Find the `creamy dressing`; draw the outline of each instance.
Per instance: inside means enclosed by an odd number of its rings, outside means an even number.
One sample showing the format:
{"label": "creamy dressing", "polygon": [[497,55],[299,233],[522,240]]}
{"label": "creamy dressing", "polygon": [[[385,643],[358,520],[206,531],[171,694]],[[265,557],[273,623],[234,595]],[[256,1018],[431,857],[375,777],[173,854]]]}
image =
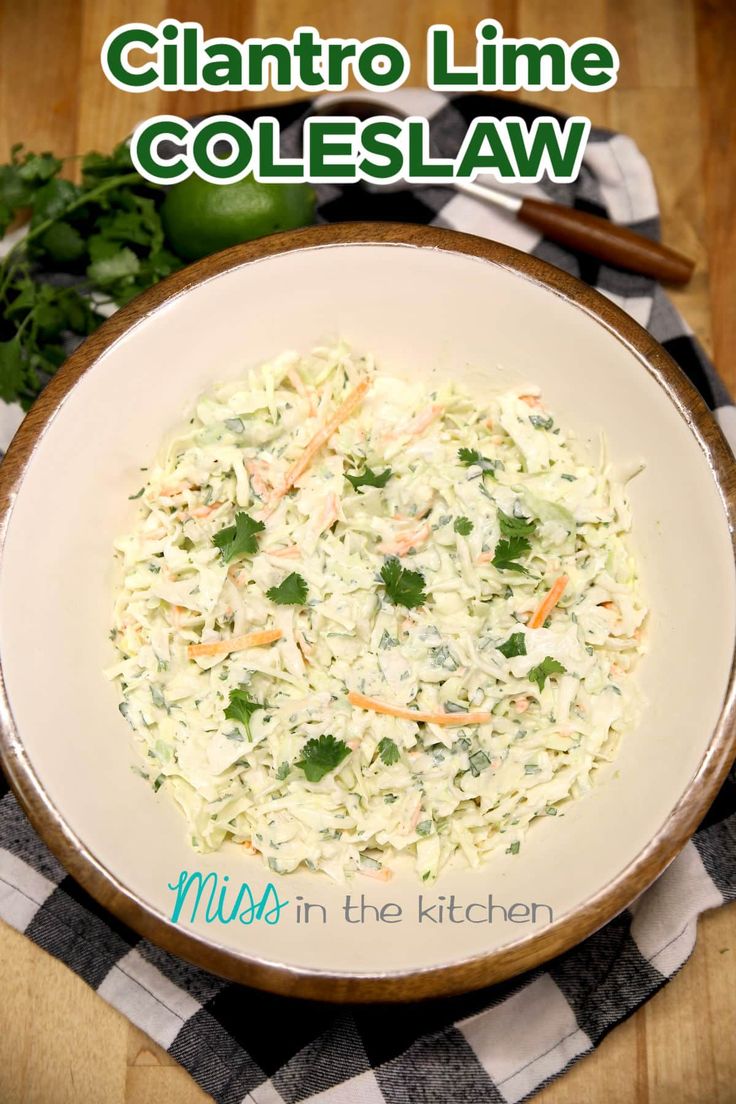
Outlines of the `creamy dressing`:
{"label": "creamy dressing", "polygon": [[[305,866],[341,882],[356,872],[387,879],[396,855],[410,855],[420,879],[434,879],[447,864],[478,866],[499,848],[516,854],[531,820],[560,814],[590,788],[596,766],[615,757],[619,737],[633,725],[637,706],[629,673],[641,651],[644,616],[629,539],[631,520],[624,487],[605,461],[591,465],[530,386],[479,397],[448,383],[434,391],[377,373],[373,362],[338,346],[284,355],[201,398],[192,417],[146,473],[134,526],[115,545],[121,569],[112,636],[120,658],[107,673],[121,687],[121,710],[135,731],[146,778],[178,803],[187,819],[193,848],[211,852],[229,839],[257,853],[279,874]],[[372,385],[358,407],[321,446],[294,487],[284,494],[290,467],[355,387],[368,377]],[[392,560],[422,577],[426,601],[411,608],[393,603],[380,571]],[[212,538],[234,523],[239,512],[260,523],[255,551],[228,561]],[[345,748],[344,759],[314,782],[300,764],[307,743],[330,735]],[[191,658],[187,647],[262,630],[280,630],[275,644]],[[420,723],[350,705],[351,690],[394,707],[458,716],[459,724]],[[279,605],[266,594],[295,572],[307,583],[306,604]],[[225,717],[232,693],[241,690],[258,705],[247,723]],[[540,628],[529,627],[536,611],[561,576],[567,585]],[[351,485],[368,470],[383,486]],[[462,724],[462,713],[481,713],[482,723]],[[512,549],[514,530],[527,534]]]}

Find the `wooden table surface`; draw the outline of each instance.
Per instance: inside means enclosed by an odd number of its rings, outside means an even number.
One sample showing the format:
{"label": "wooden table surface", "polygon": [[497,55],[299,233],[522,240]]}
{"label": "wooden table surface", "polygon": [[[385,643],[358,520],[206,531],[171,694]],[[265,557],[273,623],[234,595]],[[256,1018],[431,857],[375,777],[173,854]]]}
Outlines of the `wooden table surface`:
{"label": "wooden table surface", "polygon": [[[736,202],[732,186],[736,148],[733,106],[736,101],[736,4],[727,0],[460,0],[240,0],[144,0],[6,0],[0,7],[0,161],[15,141],[63,155],[109,147],[142,118],[161,112],[186,115],[272,99],[268,94],[124,93],[107,84],[99,65],[100,45],[111,29],[126,21],[158,22],[165,17],[202,20],[209,36],[287,36],[300,24],[314,24],[323,35],[366,38],[379,34],[399,38],[412,54],[414,84],[424,80],[424,35],[430,22],[446,22],[456,28],[459,63],[472,62],[474,25],[489,14],[501,20],[508,34],[575,39],[592,34],[610,38],[619,51],[622,66],[616,87],[598,95],[575,91],[534,95],[534,100],[631,134],[653,166],[661,206],[665,241],[698,259],[693,281],[671,297],[736,391]],[[0,1101],[4,1104],[200,1104],[209,1099],[177,1064],[63,966],[12,930],[0,924],[0,970],[4,981],[0,1012]],[[735,1104],[736,1092],[736,905],[702,917],[695,954],[679,975],[587,1058],[537,1097],[541,1104]]]}

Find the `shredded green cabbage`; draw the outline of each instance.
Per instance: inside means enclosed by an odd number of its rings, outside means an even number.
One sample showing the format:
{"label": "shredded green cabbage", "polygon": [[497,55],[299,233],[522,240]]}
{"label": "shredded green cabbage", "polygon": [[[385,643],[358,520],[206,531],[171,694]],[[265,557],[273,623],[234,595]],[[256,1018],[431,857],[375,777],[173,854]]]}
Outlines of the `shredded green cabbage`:
{"label": "shredded green cabbage", "polygon": [[[496,848],[516,853],[531,820],[557,814],[589,789],[596,766],[615,757],[620,736],[634,724],[638,704],[629,673],[641,652],[645,616],[628,539],[631,521],[624,488],[607,463],[585,463],[573,439],[543,407],[535,387],[473,397],[449,382],[430,394],[423,386],[377,373],[372,361],[340,346],[315,348],[308,356],[287,353],[206,395],[148,473],[133,527],[115,546],[121,569],[112,636],[120,658],[107,672],[122,692],[121,709],[134,730],[150,783],[175,799],[186,817],[194,849],[211,852],[229,840],[256,852],[279,874],[306,867],[342,881],[357,872],[386,880],[397,855],[410,855],[420,879],[434,879],[447,864],[480,866]],[[294,489],[282,495],[288,469],[355,386],[368,376],[372,385],[360,407],[323,443]],[[380,571],[392,559],[422,577],[426,601],[412,608],[392,603]],[[282,631],[276,644],[190,659],[187,645],[236,637],[265,627]],[[346,699],[353,690],[395,707],[456,714],[458,725],[421,723],[354,707]],[[243,514],[266,525],[251,538],[257,549],[226,561],[221,532]],[[306,778],[306,743],[328,737],[316,749],[335,753],[335,765],[316,782]],[[305,604],[278,604],[266,595],[294,572],[307,584]],[[569,579],[561,599],[540,629],[527,624],[557,578]],[[510,561],[501,524],[526,533]],[[489,714],[483,723],[461,724],[465,711]]]}

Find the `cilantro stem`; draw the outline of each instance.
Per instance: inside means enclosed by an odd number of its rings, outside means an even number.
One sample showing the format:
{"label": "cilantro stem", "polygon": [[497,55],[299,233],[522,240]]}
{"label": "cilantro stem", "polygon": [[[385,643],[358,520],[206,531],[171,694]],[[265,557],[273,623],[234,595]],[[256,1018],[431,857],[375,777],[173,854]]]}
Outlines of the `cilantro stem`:
{"label": "cilantro stem", "polygon": [[[6,299],[6,295],[7,289],[11,281],[13,274],[13,265],[8,265],[4,269],[2,281],[0,283],[0,302],[4,302]],[[5,264],[5,260],[3,260],[3,267]],[[9,252],[6,257],[10,255]]]}
{"label": "cilantro stem", "polygon": [[20,251],[21,247],[27,247],[29,243],[44,233],[53,225],[62,219],[67,217],[70,213],[116,188],[130,183],[141,182],[141,177],[137,172],[133,172],[108,178],[94,188],[83,192],[70,204],[57,214],[42,221],[14,244],[3,259],[2,267],[7,271],[9,267],[8,262]]}
{"label": "cilantro stem", "polygon": [[26,327],[31,321],[33,317],[32,312],[29,312],[25,317],[19,324],[14,335],[14,339],[18,339],[21,335]]}

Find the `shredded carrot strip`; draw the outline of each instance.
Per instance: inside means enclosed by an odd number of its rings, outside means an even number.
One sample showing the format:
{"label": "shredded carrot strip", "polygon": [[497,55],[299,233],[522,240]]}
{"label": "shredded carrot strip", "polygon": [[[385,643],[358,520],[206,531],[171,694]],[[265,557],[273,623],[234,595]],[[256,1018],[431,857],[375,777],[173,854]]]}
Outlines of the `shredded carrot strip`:
{"label": "shredded carrot strip", "polygon": [[245,466],[250,478],[251,485],[256,494],[263,499],[267,499],[271,492],[271,487],[269,484],[269,466],[263,461],[253,459],[246,461]]}
{"label": "shredded carrot strip", "polygon": [[404,436],[417,436],[423,432],[444,412],[444,408],[438,404],[432,404],[422,412],[396,426],[384,436],[389,440],[394,440]]}
{"label": "shredded carrot strip", "polygon": [[538,408],[542,406],[539,396],[528,394],[518,396],[522,401],[532,408]]}
{"label": "shredded carrot strip", "polygon": [[543,625],[547,617],[558,603],[567,585],[568,581],[567,576],[563,575],[557,579],[544,599],[532,617],[529,623],[529,628],[539,628]]}
{"label": "shredded carrot strip", "polygon": [[377,551],[389,555],[405,556],[411,550],[420,546],[428,540],[431,534],[430,526],[426,523],[412,530],[400,533],[392,540],[382,542],[377,545]]}
{"label": "shredded carrot strip", "polygon": [[296,645],[303,658],[304,663],[308,665],[310,661],[309,658],[312,653],[313,648],[306,640],[301,632],[297,629],[295,629],[294,634]]}
{"label": "shredded carrot strip", "polygon": [[333,492],[328,495],[324,501],[316,523],[317,531],[320,534],[331,527],[339,519],[339,501],[336,494]]}
{"label": "shredded carrot strip", "polygon": [[476,562],[480,564],[492,562],[494,557],[495,553],[489,552],[481,552],[478,556]]}
{"label": "shredded carrot strip", "polygon": [[273,549],[263,549],[264,553],[277,558],[299,558],[301,555],[301,551],[297,545],[291,545]]}
{"label": "shredded carrot strip", "polygon": [[298,372],[292,367],[287,372],[287,377],[295,391],[302,397],[306,399],[308,397],[307,394],[306,388]]}
{"label": "shredded carrot strip", "polygon": [[383,868],[380,870],[374,870],[361,868],[359,872],[365,876],[372,878],[378,881],[385,882],[389,881],[393,876],[393,872],[388,868]]}
{"label": "shredded carrot strip", "polygon": [[182,493],[187,489],[191,489],[191,485],[185,482],[177,485],[168,486],[160,489],[159,493],[159,497],[174,497]]}
{"label": "shredded carrot strip", "polygon": [[431,502],[419,512],[413,515],[410,515],[398,513],[391,515],[391,519],[401,522],[417,522],[422,520],[432,511],[432,504]]}
{"label": "shredded carrot strip", "polygon": [[197,644],[189,645],[187,650],[189,658],[194,658],[200,656],[209,656],[223,654],[269,644],[281,638],[282,632],[278,629],[256,631],[248,634],[227,639]]}
{"label": "shredded carrot strip", "polygon": [[450,726],[487,723],[491,716],[490,712],[460,713],[441,713],[421,712],[402,707],[394,706],[369,697],[356,691],[350,691],[348,695],[348,702],[354,706],[386,715],[408,720]]}
{"label": "shredded carrot strip", "polygon": [[314,457],[327,442],[343,422],[349,418],[360,404],[369,388],[371,382],[367,379],[363,379],[353,390],[325,424],[311,439],[300,456],[292,465],[287,472],[282,486],[274,492],[273,501],[275,502],[284,497],[308,468]]}
{"label": "shredded carrot strip", "polygon": [[309,403],[309,416],[315,416],[317,411],[314,399],[314,392],[308,390],[295,368],[290,368],[287,373],[287,377],[291,383],[295,391],[304,399]]}
{"label": "shredded carrot strip", "polygon": [[197,508],[190,511],[193,518],[206,518],[222,506],[223,502],[215,502],[210,505],[197,507]]}

